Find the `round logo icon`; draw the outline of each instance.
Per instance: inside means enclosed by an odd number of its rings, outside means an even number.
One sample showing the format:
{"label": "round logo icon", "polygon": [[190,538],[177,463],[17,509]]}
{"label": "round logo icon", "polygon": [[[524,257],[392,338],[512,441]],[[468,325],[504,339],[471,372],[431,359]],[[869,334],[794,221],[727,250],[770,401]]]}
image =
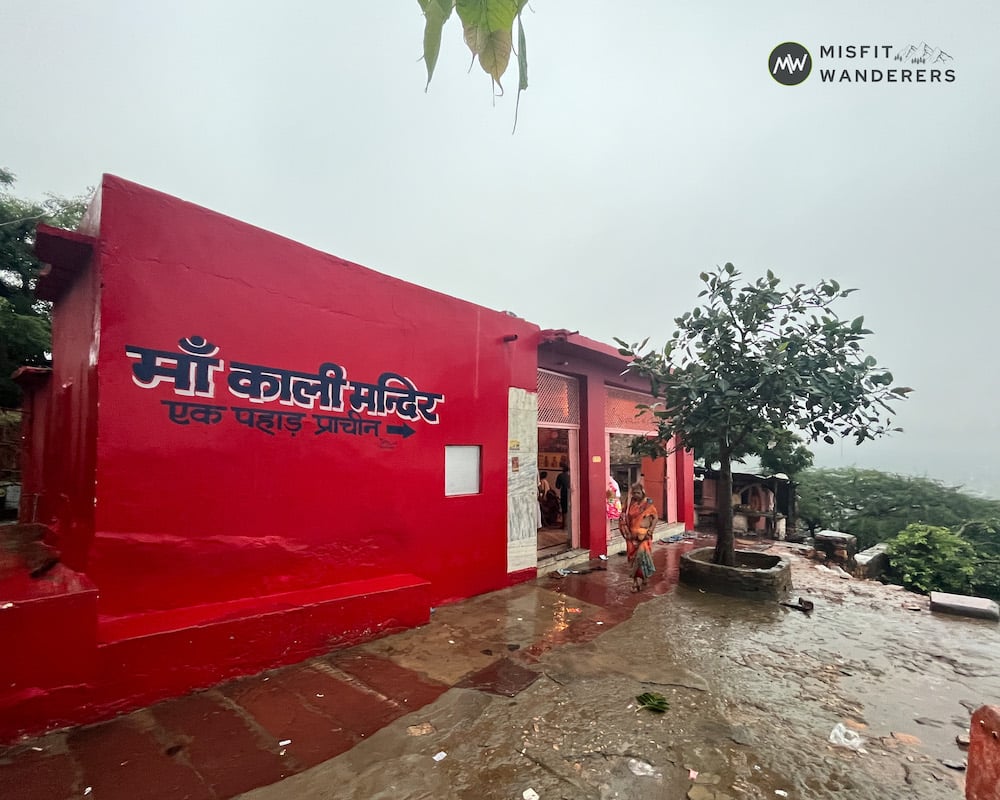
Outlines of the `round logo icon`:
{"label": "round logo icon", "polygon": [[770,54],[768,61],[769,72],[776,81],[787,86],[797,85],[805,81],[811,72],[812,66],[812,59],[810,54],[804,46],[794,42],[785,42],[775,47]]}

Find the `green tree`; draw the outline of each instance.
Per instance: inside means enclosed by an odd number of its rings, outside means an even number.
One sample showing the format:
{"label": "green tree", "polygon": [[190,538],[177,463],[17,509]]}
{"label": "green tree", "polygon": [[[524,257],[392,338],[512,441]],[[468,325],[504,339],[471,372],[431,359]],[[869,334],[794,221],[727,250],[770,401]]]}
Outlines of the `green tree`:
{"label": "green tree", "polygon": [[21,366],[46,366],[49,362],[48,352],[51,346],[50,304],[35,300],[33,295],[40,265],[33,252],[36,227],[39,221],[67,228],[75,227],[86,208],[86,200],[82,197],[68,199],[52,195],[40,202],[16,198],[10,192],[16,177],[8,170],[0,168],[0,407],[15,407],[20,405],[21,397],[20,389],[11,379],[12,373]]}
{"label": "green tree", "polygon": [[720,471],[716,564],[735,565],[731,464],[734,454],[744,452],[749,442],[789,425],[809,440],[835,441],[835,437],[852,436],[858,444],[889,432],[893,401],[904,397],[911,389],[892,386],[893,376],[861,351],[867,331],[862,316],[846,323],[831,309],[834,301],[851,293],[833,280],[824,280],[811,287],[800,283],[782,291],[774,273],[739,286],[740,274],[731,263],[711,273],[702,273],[704,304],[676,319],[677,329],[661,351],[643,352],[646,343],[629,345],[618,339],[622,354],[632,358],[631,369],[649,379],[656,404],[644,409],[655,415],[658,435],[650,440],[636,440],[635,449],[654,455],[665,453],[667,442],[674,436],[681,446],[698,452],[705,447],[717,448]]}
{"label": "green tree", "polygon": [[944,527],[919,524],[911,524],[886,543],[892,574],[899,579],[904,587],[924,593],[939,591],[963,594],[969,591],[975,571],[975,550],[972,545],[957,534]]}
{"label": "green tree", "polygon": [[813,532],[824,527],[856,535],[861,550],[889,539],[912,523],[951,528],[971,520],[1000,516],[1000,502],[967,494],[961,490],[924,477],[906,476],[871,470],[842,468],[807,470],[798,477],[798,517]]}
{"label": "green tree", "polygon": [[812,452],[804,443],[801,437],[789,430],[779,430],[774,432],[766,443],[764,448],[759,454],[761,469],[766,474],[775,474],[782,473],[792,478],[812,466],[814,457]]}

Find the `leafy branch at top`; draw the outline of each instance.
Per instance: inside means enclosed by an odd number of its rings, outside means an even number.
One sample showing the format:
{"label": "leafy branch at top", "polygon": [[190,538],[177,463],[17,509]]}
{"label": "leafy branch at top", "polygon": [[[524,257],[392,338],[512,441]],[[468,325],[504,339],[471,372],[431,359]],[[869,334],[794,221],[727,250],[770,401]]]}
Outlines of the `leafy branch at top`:
{"label": "leafy branch at top", "polygon": [[[518,106],[521,92],[528,87],[526,42],[521,15],[528,0],[417,0],[425,18],[423,45],[423,56],[427,72],[425,92],[431,81],[440,52],[443,27],[455,10],[462,24],[464,40],[471,52],[473,61],[478,60],[481,67],[491,77],[491,81],[503,91],[501,79],[508,67],[512,51],[516,52],[519,77],[518,86]],[[517,25],[517,50],[513,46],[513,27],[516,19]]]}

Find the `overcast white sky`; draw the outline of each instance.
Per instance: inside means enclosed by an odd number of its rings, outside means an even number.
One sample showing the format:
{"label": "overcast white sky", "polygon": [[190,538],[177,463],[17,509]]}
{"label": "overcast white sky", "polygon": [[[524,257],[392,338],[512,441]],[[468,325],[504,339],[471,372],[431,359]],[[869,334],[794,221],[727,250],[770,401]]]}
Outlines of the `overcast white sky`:
{"label": "overcast white sky", "polygon": [[[78,194],[109,171],[395,276],[494,308],[510,310],[545,327],[569,328],[603,341],[669,338],[675,316],[695,306],[699,272],[730,260],[749,276],[772,269],[788,283],[831,277],[860,290],[840,312],[850,318],[862,312],[873,330],[868,350],[916,392],[898,414],[906,433],[875,443],[818,447],[818,464],[863,466],[927,476],[1000,496],[994,310],[1000,281],[994,268],[1000,169],[1000,74],[996,50],[1000,5],[970,0],[813,3],[655,0],[620,3],[534,0],[525,16],[531,85],[522,98],[517,134],[511,135],[516,91],[494,101],[487,75],[471,71],[457,18],[446,25],[439,67],[427,94],[421,53],[423,20],[417,3],[176,0],[158,5],[119,0],[5,0],[0,7],[0,64],[5,84],[0,111],[0,165],[15,171],[18,195]],[[954,83],[822,83],[818,68],[902,68],[898,62],[822,60],[821,44],[890,44],[897,50],[923,41],[950,54]],[[786,88],[769,77],[766,59],[774,46],[790,39],[808,47],[817,65],[804,84]],[[517,88],[513,64],[504,82]]]}

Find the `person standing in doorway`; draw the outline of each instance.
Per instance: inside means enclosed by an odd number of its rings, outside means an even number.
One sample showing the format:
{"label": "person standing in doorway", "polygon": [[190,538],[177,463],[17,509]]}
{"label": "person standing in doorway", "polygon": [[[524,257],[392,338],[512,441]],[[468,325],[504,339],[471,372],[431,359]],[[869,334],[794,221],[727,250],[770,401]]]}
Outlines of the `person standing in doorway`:
{"label": "person standing in doorway", "polygon": [[539,527],[558,528],[560,523],[560,502],[556,493],[551,487],[547,478],[547,472],[543,471],[539,474],[538,491],[538,497],[540,512],[540,523]]}
{"label": "person standing in doorway", "polygon": [[568,465],[564,464],[560,473],[555,480],[555,486],[559,493],[560,497],[560,502],[563,519],[563,527],[569,527],[569,513],[570,487],[570,477]]}
{"label": "person standing in doorway", "polygon": [[548,471],[539,471],[538,490],[538,497],[540,501],[542,500],[551,488],[551,487],[547,479]]}

